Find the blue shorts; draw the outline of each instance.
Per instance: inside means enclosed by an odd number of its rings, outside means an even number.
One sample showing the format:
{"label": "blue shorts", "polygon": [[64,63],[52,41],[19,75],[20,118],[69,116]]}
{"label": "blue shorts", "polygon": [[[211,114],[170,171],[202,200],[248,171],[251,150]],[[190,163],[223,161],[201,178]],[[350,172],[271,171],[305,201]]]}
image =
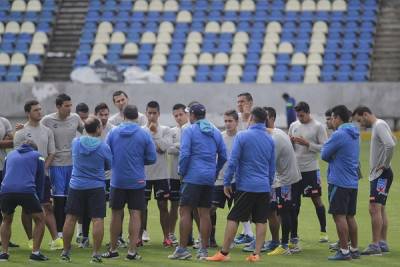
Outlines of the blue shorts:
{"label": "blue shorts", "polygon": [[50,180],[51,182],[52,196],[59,197],[64,197],[68,196],[68,193],[69,185],[72,173],[72,166],[53,166],[49,168]]}

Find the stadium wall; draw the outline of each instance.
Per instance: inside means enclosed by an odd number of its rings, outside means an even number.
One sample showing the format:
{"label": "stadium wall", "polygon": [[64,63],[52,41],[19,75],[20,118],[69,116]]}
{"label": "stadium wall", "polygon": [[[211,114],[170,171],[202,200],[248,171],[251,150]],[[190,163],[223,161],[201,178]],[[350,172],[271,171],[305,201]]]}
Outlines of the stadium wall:
{"label": "stadium wall", "polygon": [[155,100],[161,104],[161,120],[163,124],[170,125],[175,124],[170,114],[173,104],[182,103],[186,104],[194,100],[201,102],[206,106],[209,119],[219,126],[223,125],[222,115],[225,110],[236,107],[236,96],[242,92],[250,92],[254,98],[255,105],[268,106],[274,107],[278,114],[277,123],[278,127],[285,127],[285,106],[281,94],[286,92],[295,97],[296,101],[305,101],[310,104],[312,113],[318,118],[323,120],[323,115],[327,108],[340,104],[346,104],[350,109],[362,104],[369,106],[378,116],[386,119],[393,127],[395,122],[400,116],[400,110],[398,106],[400,98],[400,83],[341,83],[307,84],[283,84],[277,83],[269,85],[249,84],[192,84],[188,85],[176,84],[107,84],[89,85],[70,83],[37,83],[33,84],[13,83],[1,83],[0,88],[0,115],[9,118],[13,121],[24,118],[23,105],[26,100],[35,98],[42,103],[44,115],[55,111],[55,96],[60,93],[66,93],[72,97],[74,105],[80,102],[86,102],[93,111],[95,105],[101,102],[105,102],[111,107],[111,113],[117,112],[112,103],[112,93],[116,90],[124,90],[129,94],[130,102],[138,106],[139,110],[143,112],[148,101]]}

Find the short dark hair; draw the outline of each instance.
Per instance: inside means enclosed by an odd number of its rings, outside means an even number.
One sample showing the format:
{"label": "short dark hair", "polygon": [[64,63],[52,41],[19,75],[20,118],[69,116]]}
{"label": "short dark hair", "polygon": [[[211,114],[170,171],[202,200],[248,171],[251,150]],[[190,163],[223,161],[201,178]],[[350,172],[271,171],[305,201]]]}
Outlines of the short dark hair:
{"label": "short dark hair", "polygon": [[69,101],[71,101],[71,97],[64,93],[60,94],[56,97],[56,106],[62,106],[64,102]]}
{"label": "short dark hair", "polygon": [[267,112],[261,107],[254,107],[251,112],[252,115],[255,122],[258,123],[265,123],[265,122],[267,118]]}
{"label": "short dark hair", "polygon": [[128,96],[124,91],[120,90],[116,91],[113,93],[112,99],[113,97],[113,102],[115,102],[114,99],[114,97],[118,96],[122,94],[127,98],[128,98]]}
{"label": "short dark hair", "polygon": [[160,111],[160,106],[158,102],[156,101],[151,101],[147,103],[146,110],[149,108],[156,108],[159,113]]}
{"label": "short dark hair", "polygon": [[94,116],[89,116],[84,122],[84,126],[87,133],[92,134],[96,133],[97,129],[100,127],[101,123],[99,119]]}
{"label": "short dark hair", "polygon": [[326,118],[327,117],[331,117],[332,113],[332,109],[328,109],[325,113]]}
{"label": "short dark hair", "polygon": [[230,116],[234,118],[235,121],[238,121],[239,119],[239,117],[237,111],[233,109],[225,111],[224,115],[226,116]]}
{"label": "short dark hair", "polygon": [[31,111],[32,106],[39,105],[39,102],[36,100],[30,100],[26,102],[24,106],[24,110],[27,114],[28,113]]}
{"label": "short dark hair", "polygon": [[306,113],[310,113],[310,108],[308,104],[309,103],[307,103],[303,101],[299,102],[294,108],[296,112],[300,112],[302,111]]}
{"label": "short dark hair", "polygon": [[123,109],[123,113],[124,117],[130,120],[136,120],[138,117],[138,110],[136,106],[134,105],[128,105]]}
{"label": "short dark hair", "polygon": [[102,102],[103,103],[99,103],[98,106],[97,104],[94,110],[96,115],[97,114],[102,110],[105,109],[109,110],[109,108],[106,103]]}
{"label": "short dark hair", "polygon": [[282,98],[287,99],[285,98],[289,98],[289,94],[285,92],[285,93],[282,94]]}
{"label": "short dark hair", "polygon": [[242,96],[246,98],[247,101],[252,102],[253,100],[253,98],[251,94],[247,92],[243,92],[245,93],[241,93],[236,97],[242,97]]}
{"label": "short dark hair", "polygon": [[349,117],[350,119],[349,112],[349,111],[345,105],[339,105],[332,108],[332,115],[336,117],[338,117],[345,123],[349,122]]}
{"label": "short dark hair", "polygon": [[354,110],[352,115],[354,116],[356,115],[361,116],[365,113],[373,114],[372,113],[372,111],[366,106],[359,106]]}
{"label": "short dark hair", "polygon": [[186,106],[184,104],[178,103],[179,104],[175,104],[172,109],[173,111],[181,109],[186,112]]}
{"label": "short dark hair", "polygon": [[82,102],[82,103],[77,104],[76,107],[76,113],[80,112],[87,113],[89,112],[89,108],[87,104]]}
{"label": "short dark hair", "polygon": [[267,113],[267,116],[272,118],[275,119],[276,119],[276,110],[272,107],[264,107],[264,109]]}

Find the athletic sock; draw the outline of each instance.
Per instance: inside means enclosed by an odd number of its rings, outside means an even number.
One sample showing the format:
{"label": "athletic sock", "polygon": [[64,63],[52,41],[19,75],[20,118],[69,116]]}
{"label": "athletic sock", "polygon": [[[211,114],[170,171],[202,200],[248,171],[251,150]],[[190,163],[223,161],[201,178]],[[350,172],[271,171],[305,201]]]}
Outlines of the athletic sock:
{"label": "athletic sock", "polygon": [[252,237],[254,236],[252,229],[251,224],[250,222],[243,222],[243,232],[244,234],[249,236]]}
{"label": "athletic sock", "polygon": [[222,255],[226,256],[230,253],[229,252],[225,252],[221,250],[222,251],[220,251]]}
{"label": "athletic sock", "polygon": [[343,255],[344,253],[345,255],[349,253],[350,252],[349,249],[340,249]]}
{"label": "athletic sock", "polygon": [[213,213],[211,216],[211,229],[210,238],[211,240],[215,240],[216,224],[217,217],[216,213]]}
{"label": "athletic sock", "polygon": [[281,215],[281,219],[282,237],[282,243],[287,244],[289,241],[289,234],[291,231],[291,219],[290,212],[286,210],[283,210]]}
{"label": "athletic sock", "polygon": [[62,232],[65,221],[65,211],[66,197],[54,197],[54,215],[56,220],[57,230],[58,232]]}
{"label": "athletic sock", "polygon": [[319,220],[320,226],[320,231],[322,232],[326,232],[326,218],[325,207],[323,206],[321,206],[316,208],[316,212]]}
{"label": "athletic sock", "polygon": [[291,238],[297,238],[298,236],[298,217],[300,208],[297,205],[296,207],[290,210],[291,216],[290,215],[291,221]]}
{"label": "athletic sock", "polygon": [[77,226],[76,236],[79,237],[82,233],[82,224],[78,223]]}
{"label": "athletic sock", "polygon": [[57,234],[58,238],[63,238],[63,232],[58,232]]}
{"label": "athletic sock", "polygon": [[40,251],[32,251],[32,254],[37,255],[41,254],[40,253]]}
{"label": "athletic sock", "polygon": [[358,250],[358,248],[353,248],[351,245],[350,248],[350,252],[357,252]]}

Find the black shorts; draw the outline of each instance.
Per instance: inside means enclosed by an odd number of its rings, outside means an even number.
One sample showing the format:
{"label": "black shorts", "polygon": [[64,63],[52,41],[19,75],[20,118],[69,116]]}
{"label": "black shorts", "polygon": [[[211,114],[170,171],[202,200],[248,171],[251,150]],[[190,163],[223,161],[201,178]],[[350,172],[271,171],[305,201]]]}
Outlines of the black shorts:
{"label": "black shorts", "polygon": [[170,196],[170,192],[169,183],[168,179],[162,179],[160,180],[148,180],[146,181],[145,194],[145,198],[148,202],[151,198],[151,194],[153,190],[154,192],[154,198],[157,200],[168,200]]}
{"label": "black shorts", "polygon": [[376,203],[384,205],[386,205],[386,203],[388,195],[393,179],[393,173],[390,167],[389,169],[384,170],[380,177],[370,182],[370,203]]}
{"label": "black shorts", "polygon": [[270,196],[270,202],[269,207],[270,205],[270,210],[271,212],[276,211],[277,211],[278,207],[276,190],[275,189],[271,189]]}
{"label": "black shorts", "polygon": [[337,186],[330,184],[328,188],[329,208],[328,213],[334,215],[344,215],[353,216],[356,214],[357,200],[357,195],[358,191],[357,189],[345,188]]}
{"label": "black shorts", "polygon": [[111,181],[110,179],[106,179],[105,182],[106,199],[106,201],[109,201],[110,197],[110,181]]}
{"label": "black shorts", "polygon": [[43,199],[39,202],[42,204],[51,203],[51,186],[50,177],[48,176],[45,177],[44,188],[44,192]]}
{"label": "black shorts", "polygon": [[99,188],[80,190],[69,188],[69,193],[67,198],[66,209],[65,207],[66,214],[74,215],[80,217],[87,216],[90,218],[104,218],[106,215],[106,197],[104,188]]}
{"label": "black shorts", "polygon": [[[233,201],[233,197],[229,198],[224,194],[224,186],[222,185],[218,185],[220,186],[214,186],[212,196],[212,205],[215,207],[224,209],[225,206],[226,201],[228,204],[228,208],[231,208]],[[235,184],[231,184],[233,192],[235,192]]]}
{"label": "black shorts", "polygon": [[39,213],[43,212],[41,204],[36,194],[24,193],[6,193],[2,195],[1,194],[0,200],[1,198],[1,209],[2,213],[9,215],[13,214],[15,212],[15,208],[18,206],[22,206],[22,209],[23,207],[25,213],[30,214],[35,213]]}
{"label": "black shorts", "polygon": [[301,173],[302,179],[301,181],[302,185],[302,193],[303,197],[314,197],[321,196],[322,192],[321,185],[320,170],[313,170],[315,171],[303,172]]}
{"label": "black shorts", "polygon": [[128,209],[133,210],[138,210],[142,211],[145,210],[146,206],[145,195],[145,190],[144,188],[136,189],[123,189],[111,187],[110,196],[110,200],[109,205],[111,209],[119,210],[124,208],[125,204],[129,205],[128,206]]}
{"label": "black shorts", "polygon": [[292,210],[298,206],[300,202],[296,201],[296,200],[300,198],[300,193],[296,190],[296,186],[292,185],[289,185],[285,186],[279,187],[275,189],[277,201],[277,206],[278,214],[280,214],[283,212]]}
{"label": "black shorts", "polygon": [[181,196],[179,205],[182,206],[189,206],[193,208],[211,208],[212,200],[212,198],[213,186],[193,184],[189,183],[183,183],[181,187]]}
{"label": "black shorts", "polygon": [[239,222],[245,222],[250,220],[254,223],[266,223],[268,215],[270,211],[270,194],[264,192],[258,193],[254,192],[250,192],[236,191],[234,195],[234,205],[227,217],[228,220]]}
{"label": "black shorts", "polygon": [[180,190],[181,184],[180,180],[176,179],[170,179],[169,182],[170,195],[169,198],[170,201],[179,201],[180,199]]}

